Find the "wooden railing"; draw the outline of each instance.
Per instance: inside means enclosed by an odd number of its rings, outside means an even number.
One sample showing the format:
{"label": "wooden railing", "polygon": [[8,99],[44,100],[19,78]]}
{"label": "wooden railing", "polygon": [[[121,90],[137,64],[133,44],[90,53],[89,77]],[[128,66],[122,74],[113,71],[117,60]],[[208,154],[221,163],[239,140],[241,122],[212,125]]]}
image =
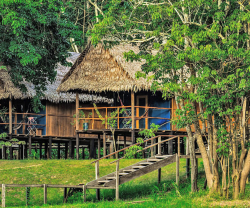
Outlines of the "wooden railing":
{"label": "wooden railing", "polygon": [[[21,126],[18,129],[22,129],[23,134],[25,134],[26,128],[26,126],[32,126],[30,125],[41,127],[46,127],[46,124],[31,124],[27,123],[28,121],[29,120],[25,117],[31,116],[34,117],[42,117],[47,115],[45,114],[28,113],[21,113],[13,112],[11,122],[4,122],[6,123],[1,122],[0,125],[7,125],[7,126],[11,125],[13,127],[11,128],[15,134],[17,134],[17,126]],[[21,122],[18,122],[18,115],[22,115],[21,118]],[[9,115],[9,113],[4,113],[7,115]],[[9,116],[7,116],[7,117],[9,121]],[[25,119],[25,122],[22,121]],[[14,121],[13,119],[14,116]]]}
{"label": "wooden railing", "polygon": [[[172,140],[177,139],[178,147],[177,145],[176,162],[176,182],[178,186],[179,184],[179,161],[181,153],[180,142],[180,138],[182,137],[186,137],[186,135],[180,135],[176,136],[172,135],[159,135],[161,136],[156,136],[149,139],[144,140],[144,143],[150,141],[154,144],[152,144],[149,146],[137,151],[137,153],[145,150],[151,148],[151,157],[153,156],[154,152],[152,148],[153,148],[156,146],[158,146],[158,154],[161,154],[161,144],[168,142]],[[99,177],[99,161],[117,154],[128,149],[133,146],[137,146],[141,144],[142,143],[138,143],[131,145],[122,149],[105,156],[92,162],[91,163],[91,164],[95,163],[95,178],[98,179]],[[116,171],[115,175],[116,179],[116,198],[118,201],[119,197],[119,164],[120,160],[124,159],[125,157],[124,155],[123,157],[109,163],[111,164],[116,162]],[[160,140],[164,137],[172,137],[165,140]],[[154,143],[152,142],[157,139],[158,139],[158,142]]]}
{"label": "wooden railing", "polygon": [[[105,120],[105,124],[104,128],[106,129],[108,128],[107,119],[112,118],[117,119],[117,129],[123,128],[125,128],[120,126],[120,122],[124,119],[130,120],[134,119],[136,122],[136,128],[139,128],[139,120],[144,119],[145,119],[145,128],[146,130],[149,126],[148,122],[150,118],[151,119],[164,120],[167,122],[171,121],[170,120],[170,118],[155,116],[149,116],[150,109],[151,110],[162,110],[169,111],[173,108],[161,108],[157,107],[139,106],[134,106],[136,116],[132,117],[130,113],[131,111],[131,106],[117,106],[113,107],[82,107],[78,108],[78,112],[80,110],[84,111],[85,115],[85,118],[79,118],[79,120],[83,120],[89,122],[87,123],[91,123],[89,128],[94,129],[95,122]],[[117,116],[113,117],[110,116],[111,112],[115,112],[113,111],[117,111]],[[102,118],[101,118],[97,115],[96,110],[98,110],[102,116]],[[140,115],[140,109],[144,109],[144,111],[143,115]],[[123,115],[120,112],[121,109],[125,109]],[[87,116],[90,114],[91,112],[91,116]]]}

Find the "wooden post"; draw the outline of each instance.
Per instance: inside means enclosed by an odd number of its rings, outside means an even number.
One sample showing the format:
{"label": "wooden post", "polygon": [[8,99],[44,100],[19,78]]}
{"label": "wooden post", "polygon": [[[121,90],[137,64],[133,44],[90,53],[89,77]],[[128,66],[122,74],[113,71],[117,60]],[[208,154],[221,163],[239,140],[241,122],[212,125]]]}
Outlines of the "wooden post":
{"label": "wooden post", "polygon": [[[151,151],[151,157],[155,156],[154,155],[154,152],[155,148],[154,147],[150,147]],[[151,140],[152,146],[154,144],[154,140],[155,139]]]}
{"label": "wooden post", "polygon": [[95,145],[94,144],[94,139],[90,139],[89,152],[89,158],[92,159],[94,158]]}
{"label": "wooden post", "polygon": [[5,184],[2,184],[2,207],[6,207],[6,200],[5,195],[6,189]]}
{"label": "wooden post", "polygon": [[168,141],[168,155],[173,155],[173,140],[169,140],[171,141]]}
{"label": "wooden post", "polygon": [[[127,144],[126,146],[126,135],[124,135],[124,148],[126,148]],[[126,151],[125,149],[124,151],[124,156],[126,152]]]}
{"label": "wooden post", "polygon": [[179,157],[177,153],[176,156],[176,183],[178,187],[179,185],[179,164],[180,160],[179,162]]}
{"label": "wooden post", "polygon": [[86,185],[83,185],[83,190],[84,198],[84,202],[86,202],[86,187],[87,189]]}
{"label": "wooden post", "polygon": [[28,156],[27,151],[28,147],[27,142],[24,146],[24,158],[26,158],[27,160]]}
{"label": "wooden post", "polygon": [[105,121],[105,129],[109,128],[108,127],[108,123],[107,121],[108,115],[108,108],[106,108],[106,112]]}
{"label": "wooden post", "polygon": [[69,158],[68,157],[68,142],[65,142],[65,159]]}
{"label": "wooden post", "polygon": [[52,139],[53,138],[49,137],[49,158],[47,159],[52,159]]}
{"label": "wooden post", "polygon": [[79,95],[77,91],[76,96],[76,130],[79,130],[79,109],[78,111],[79,105]]}
{"label": "wooden post", "polygon": [[131,89],[131,116],[132,122],[132,126],[131,130],[132,128],[131,136],[132,144],[136,143],[135,142],[135,134],[134,130],[135,124],[135,118],[134,114],[135,108],[135,100],[134,93]]}
{"label": "wooden post", "polygon": [[85,159],[85,153],[84,150],[85,152],[85,147],[82,147],[82,159]]}
{"label": "wooden post", "polygon": [[[114,142],[112,140],[110,143],[109,149],[110,147],[110,151],[109,154],[113,153],[114,151]],[[110,155],[110,159],[113,159],[114,158],[113,154],[111,157]]]}
{"label": "wooden post", "polygon": [[44,186],[44,204],[47,204],[47,184],[42,185]]}
{"label": "wooden post", "polygon": [[26,206],[30,205],[29,204],[30,196],[30,187],[26,187]]}
{"label": "wooden post", "polygon": [[[98,179],[99,177],[99,162],[98,160],[95,164],[95,175],[96,177],[94,178]],[[96,199],[99,200],[100,200],[100,189],[96,189]]]}
{"label": "wooden post", "polygon": [[116,201],[119,200],[119,159],[116,163]]}
{"label": "wooden post", "polygon": [[60,153],[60,149],[61,151],[60,146],[60,142],[58,142],[58,155],[57,156],[59,160],[61,156]]}
{"label": "wooden post", "polygon": [[158,171],[158,186],[161,182],[161,168],[159,168]]}
{"label": "wooden post", "polygon": [[6,147],[4,146],[2,146],[2,159],[6,159]]}
{"label": "wooden post", "polygon": [[[187,158],[186,161],[186,178],[189,178],[190,174],[190,158]],[[189,148],[189,140],[187,136],[186,138],[186,155],[190,155]]]}
{"label": "wooden post", "polygon": [[31,157],[31,152],[32,142],[31,135],[29,135],[29,157]]}
{"label": "wooden post", "polygon": [[9,148],[10,160],[13,160],[13,149],[12,144]]}
{"label": "wooden post", "polygon": [[80,134],[76,133],[76,159],[79,160],[79,135]]}
{"label": "wooden post", "polygon": [[[15,112],[15,119],[14,123],[17,124],[17,114]],[[15,129],[15,134],[17,134],[17,129]]]}
{"label": "wooden post", "polygon": [[158,141],[159,145],[158,143],[158,154],[161,155],[161,143],[160,144],[159,142],[161,142],[161,135],[159,138],[158,136]]}
{"label": "wooden post", "polygon": [[103,157],[107,156],[106,155],[106,149],[107,151],[106,144],[106,133],[103,133]]}
{"label": "wooden post", "polygon": [[178,156],[180,156],[180,137],[178,137]]}
{"label": "wooden post", "polygon": [[102,158],[101,157],[101,143],[100,134],[98,134],[98,159]]}
{"label": "wooden post", "polygon": [[39,151],[40,157],[40,161],[42,158],[42,143],[40,141],[39,145],[40,153]]}
{"label": "wooden post", "polygon": [[9,101],[9,134],[12,134],[12,122],[13,124],[12,119],[12,96],[10,96]]}
{"label": "wooden post", "polygon": [[66,203],[67,201],[67,188],[64,188],[64,199],[63,203]]}
{"label": "wooden post", "polygon": [[70,140],[69,143],[69,158],[72,159],[73,159],[73,157],[72,154],[73,156],[72,151],[72,140]]}
{"label": "wooden post", "polygon": [[0,149],[0,159],[4,159],[1,157],[3,156],[2,153],[2,149]]}
{"label": "wooden post", "polygon": [[95,112],[93,108],[92,111],[92,129],[94,129],[94,120],[95,122],[94,117],[94,112]]}
{"label": "wooden post", "polygon": [[[117,136],[115,133],[114,138],[115,144],[116,148],[115,146],[115,151],[118,151]],[[117,160],[119,156],[117,152],[115,155],[115,156]]]}
{"label": "wooden post", "polygon": [[120,110],[118,106],[117,112],[118,110],[117,115],[117,127],[119,130],[119,121],[120,119],[119,118]]}

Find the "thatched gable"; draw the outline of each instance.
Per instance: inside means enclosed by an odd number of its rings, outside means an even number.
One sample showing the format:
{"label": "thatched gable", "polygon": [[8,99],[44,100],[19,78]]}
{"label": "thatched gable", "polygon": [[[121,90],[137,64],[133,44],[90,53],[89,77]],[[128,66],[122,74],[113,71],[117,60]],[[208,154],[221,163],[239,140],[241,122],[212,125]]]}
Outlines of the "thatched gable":
{"label": "thatched gable", "polygon": [[151,85],[145,79],[141,78],[139,80],[135,79],[135,74],[137,71],[141,71],[141,66],[145,63],[136,61],[131,62],[127,62],[124,57],[123,53],[132,50],[136,53],[140,52],[138,46],[127,45],[129,44],[115,46],[111,49],[105,49],[102,44],[97,44],[99,45],[95,47],[90,44],[79,57],[71,68],[69,72],[64,77],[61,84],[58,89],[58,92],[74,92],[79,91],[86,92],[101,92],[110,91],[114,92],[123,91],[131,91],[149,90]]}
{"label": "thatched gable", "polygon": [[[19,88],[15,87],[12,81],[10,76],[6,70],[2,69],[0,71],[0,99],[6,99],[10,97],[11,96],[15,99],[28,99],[32,98],[35,94],[34,85],[30,83],[24,81],[23,84],[24,83],[27,89],[27,91],[24,95]],[[59,93],[56,91],[66,73],[69,71],[70,67],[67,67],[60,64],[59,63],[57,69],[56,67],[57,75],[55,81],[47,86],[47,90],[44,92],[45,96],[42,99],[48,100],[55,103],[62,102],[74,102],[76,97],[75,94],[68,92],[70,93]],[[104,97],[88,94],[80,94],[78,99],[82,102],[92,101],[95,102],[106,102],[110,103],[113,101]],[[67,61],[72,63],[73,64],[79,56],[81,54],[72,52],[70,57],[67,58]]]}

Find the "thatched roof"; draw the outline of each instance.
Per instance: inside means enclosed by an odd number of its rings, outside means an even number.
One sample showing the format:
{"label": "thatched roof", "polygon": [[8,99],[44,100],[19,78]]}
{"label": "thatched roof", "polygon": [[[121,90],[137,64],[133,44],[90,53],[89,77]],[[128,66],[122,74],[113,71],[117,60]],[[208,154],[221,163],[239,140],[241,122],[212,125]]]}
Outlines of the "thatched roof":
{"label": "thatched roof", "polygon": [[129,44],[115,46],[111,49],[105,49],[102,44],[97,44],[99,45],[95,47],[89,44],[84,51],[79,57],[69,71],[65,76],[62,81],[58,89],[59,92],[74,92],[79,91],[98,92],[113,91],[111,92],[125,91],[129,91],[131,90],[136,91],[145,90],[149,90],[151,86],[151,83],[147,82],[146,79],[140,78],[138,81],[135,77],[135,73],[138,71],[141,71],[141,67],[144,62],[135,61],[131,62],[127,62],[124,57],[123,53],[132,50],[136,53],[138,53],[140,49],[136,46],[133,46]]}
{"label": "thatched roof", "polygon": [[[6,70],[1,69],[0,72],[0,99],[6,99],[10,97],[11,96],[15,99],[28,99],[32,98],[35,94],[34,85],[30,83],[24,81],[23,84],[24,83],[27,89],[27,91],[24,95],[19,88],[15,87],[12,81],[10,76]],[[59,93],[56,91],[66,73],[70,70],[70,67],[67,67],[60,64],[59,63],[56,69],[57,73],[57,75],[55,81],[47,86],[47,90],[44,92],[45,96],[42,99],[48,100],[55,103],[62,102],[74,102],[75,100],[75,94],[68,92],[70,93]],[[110,103],[113,101],[110,99],[108,99],[104,97],[88,94],[80,94],[78,99],[82,102],[92,101],[95,102],[105,102]],[[81,54],[77,53],[71,52],[71,56],[67,58],[67,61],[72,63],[73,64],[79,56]]]}

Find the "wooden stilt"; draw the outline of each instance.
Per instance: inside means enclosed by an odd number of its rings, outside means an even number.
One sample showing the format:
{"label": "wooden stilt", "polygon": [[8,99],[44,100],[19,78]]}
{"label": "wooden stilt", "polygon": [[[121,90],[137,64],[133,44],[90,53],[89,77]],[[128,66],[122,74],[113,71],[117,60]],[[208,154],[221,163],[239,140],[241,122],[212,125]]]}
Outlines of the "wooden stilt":
{"label": "wooden stilt", "polygon": [[39,145],[39,149],[40,161],[42,158],[42,143],[40,141]]}
{"label": "wooden stilt", "polygon": [[67,188],[64,188],[64,198],[63,203],[67,203]]}
{"label": "wooden stilt", "polygon": [[85,153],[84,150],[85,152],[85,147],[82,147],[82,159],[85,159]]}
{"label": "wooden stilt", "polygon": [[168,141],[168,155],[173,155],[173,140],[169,140],[171,141]]}
{"label": "wooden stilt", "polygon": [[[114,137],[116,148],[115,152],[116,151],[118,151],[118,147],[119,145],[117,143],[117,135],[116,134],[114,135],[115,139]],[[118,159],[118,155],[119,156],[117,152],[115,156],[117,160]]]}
{"label": "wooden stilt", "polygon": [[90,152],[89,156],[91,160],[92,159],[94,158],[94,153],[95,149],[94,145],[95,147],[94,143],[94,139],[90,139],[89,152]]}
{"label": "wooden stilt", "polygon": [[48,142],[46,140],[45,145],[45,159],[48,159],[49,158],[48,151]]}
{"label": "wooden stilt", "polygon": [[[110,153],[109,154],[113,153],[114,151],[114,142],[112,140],[110,143],[109,149],[110,147]],[[110,159],[113,159],[114,158],[113,154],[111,157],[110,155]]]}
{"label": "wooden stilt", "polygon": [[65,142],[65,159],[68,159],[68,142]]}
{"label": "wooden stilt", "polygon": [[9,156],[10,160],[13,160],[13,147],[11,146],[10,145],[9,150],[10,158]]}
{"label": "wooden stilt", "polygon": [[135,142],[135,130],[134,132],[135,124],[135,113],[134,115],[135,111],[135,96],[133,91],[131,91],[131,114],[132,124],[131,128],[132,126],[131,130],[132,128],[131,134],[131,136],[132,144],[136,143]]}
{"label": "wooden stilt", "polygon": [[72,159],[73,159],[72,146],[72,140],[70,140],[69,143],[69,158]]}
{"label": "wooden stilt", "polygon": [[161,142],[161,138],[162,137],[158,137],[158,141],[159,144],[158,145],[158,154],[161,155],[161,143],[160,144],[159,142]]}
{"label": "wooden stilt", "polygon": [[100,134],[98,134],[98,159],[102,158],[101,157],[101,143]]}
{"label": "wooden stilt", "polygon": [[76,159],[79,160],[79,135],[80,134],[76,133]]}
{"label": "wooden stilt", "polygon": [[47,159],[52,159],[52,139],[53,138],[49,137],[49,158]]}
{"label": "wooden stilt", "polygon": [[32,142],[31,135],[29,135],[29,157],[31,157],[31,152]]}
{"label": "wooden stilt", "polygon": [[9,134],[12,134],[12,122],[13,124],[12,119],[12,96],[10,96],[9,101]]}
{"label": "wooden stilt", "polygon": [[58,152],[57,150],[58,155],[57,153],[57,157],[59,160],[61,156],[60,153],[61,149],[60,148],[60,142],[58,142]]}
{"label": "wooden stilt", "polygon": [[[126,144],[126,136],[124,136],[124,147],[125,149],[127,145]],[[126,151],[127,150],[124,150],[124,156]]]}
{"label": "wooden stilt", "polygon": [[103,133],[103,155],[105,158],[107,149],[106,146],[106,133]]}

